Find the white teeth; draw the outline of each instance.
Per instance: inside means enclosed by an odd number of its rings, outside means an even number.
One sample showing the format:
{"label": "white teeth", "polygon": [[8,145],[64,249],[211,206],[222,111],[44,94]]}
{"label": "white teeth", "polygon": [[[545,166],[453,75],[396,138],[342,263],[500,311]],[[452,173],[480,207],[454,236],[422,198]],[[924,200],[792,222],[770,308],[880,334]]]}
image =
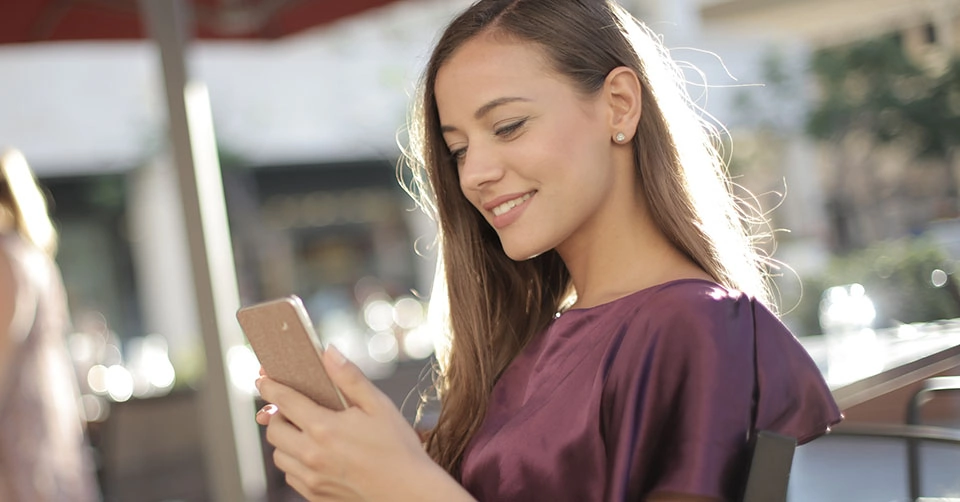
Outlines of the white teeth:
{"label": "white teeth", "polygon": [[494,208],[493,211],[494,215],[497,216],[503,215],[515,207],[530,199],[534,193],[530,192],[516,199],[508,201]]}

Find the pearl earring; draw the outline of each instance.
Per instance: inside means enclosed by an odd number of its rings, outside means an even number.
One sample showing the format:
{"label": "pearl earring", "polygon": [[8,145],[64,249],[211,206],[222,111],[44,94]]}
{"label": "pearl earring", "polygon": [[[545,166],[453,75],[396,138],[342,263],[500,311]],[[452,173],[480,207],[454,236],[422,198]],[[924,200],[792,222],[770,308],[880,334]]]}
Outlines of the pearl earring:
{"label": "pearl earring", "polygon": [[622,143],[627,140],[626,139],[626,135],[622,132],[618,132],[615,137],[615,141],[618,143]]}

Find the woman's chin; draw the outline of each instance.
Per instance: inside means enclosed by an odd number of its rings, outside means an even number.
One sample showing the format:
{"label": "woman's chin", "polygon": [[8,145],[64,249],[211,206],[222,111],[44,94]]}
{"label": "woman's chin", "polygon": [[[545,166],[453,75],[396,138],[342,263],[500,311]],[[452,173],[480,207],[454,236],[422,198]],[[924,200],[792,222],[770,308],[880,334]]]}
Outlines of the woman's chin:
{"label": "woman's chin", "polygon": [[535,258],[548,250],[529,246],[512,246],[504,243],[503,248],[505,254],[512,260],[518,262],[524,261]]}

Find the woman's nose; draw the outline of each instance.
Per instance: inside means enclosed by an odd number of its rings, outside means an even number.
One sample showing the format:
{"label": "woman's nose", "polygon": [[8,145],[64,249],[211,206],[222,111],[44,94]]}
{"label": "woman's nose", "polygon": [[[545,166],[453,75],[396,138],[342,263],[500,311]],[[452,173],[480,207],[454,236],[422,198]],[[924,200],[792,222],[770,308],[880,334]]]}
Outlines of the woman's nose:
{"label": "woman's nose", "polygon": [[496,156],[477,148],[470,148],[461,162],[459,170],[461,187],[464,191],[471,190],[479,190],[489,183],[494,182],[502,178],[504,174],[504,169],[503,164]]}

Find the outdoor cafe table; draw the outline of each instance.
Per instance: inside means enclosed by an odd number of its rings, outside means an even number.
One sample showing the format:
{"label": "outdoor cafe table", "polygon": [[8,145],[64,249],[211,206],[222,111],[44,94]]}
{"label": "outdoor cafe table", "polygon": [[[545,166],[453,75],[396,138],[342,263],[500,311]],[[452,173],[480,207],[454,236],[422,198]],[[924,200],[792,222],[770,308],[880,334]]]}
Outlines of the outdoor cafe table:
{"label": "outdoor cafe table", "polygon": [[[932,323],[905,325],[896,329],[857,332],[843,335],[834,334],[799,338],[802,344],[820,368],[841,410],[864,417],[872,415],[879,409],[888,411],[899,418],[904,416],[909,392],[897,391],[942,373],[960,375],[960,319]],[[861,431],[852,435],[839,435],[832,441],[815,441],[797,450],[791,473],[788,502],[820,502],[828,500],[855,502],[886,500],[910,500],[907,443],[880,437],[872,438],[869,430],[894,430],[899,424],[843,422],[836,430]],[[920,492],[952,497],[960,496],[956,467],[958,458],[955,450],[934,445],[923,449],[922,475],[918,480]],[[925,498],[915,500],[948,500],[960,502],[960,498]],[[892,399],[875,399],[888,394]]]}
{"label": "outdoor cafe table", "polygon": [[903,325],[899,328],[883,330],[863,330],[853,333],[812,336],[799,339],[821,370],[841,410],[845,410],[902,387],[954,368],[960,368],[960,318],[932,323]]}

